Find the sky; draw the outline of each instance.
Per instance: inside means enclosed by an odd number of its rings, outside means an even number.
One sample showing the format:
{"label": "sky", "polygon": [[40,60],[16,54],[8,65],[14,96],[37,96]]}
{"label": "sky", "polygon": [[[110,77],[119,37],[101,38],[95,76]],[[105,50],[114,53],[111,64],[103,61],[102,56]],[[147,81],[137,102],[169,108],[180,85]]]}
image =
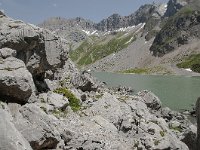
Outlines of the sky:
{"label": "sky", "polygon": [[141,5],[146,4],[150,4],[154,2],[157,3],[163,2],[167,2],[167,0],[0,0],[0,10],[4,11],[6,15],[15,19],[23,20],[23,21],[35,24],[38,24],[42,22],[46,19],[52,17],[62,17],[67,18],[82,17],[86,19],[89,19],[95,22],[98,22],[103,19],[106,18],[114,13],[117,13],[124,16],[128,15],[132,13],[138,9]]}

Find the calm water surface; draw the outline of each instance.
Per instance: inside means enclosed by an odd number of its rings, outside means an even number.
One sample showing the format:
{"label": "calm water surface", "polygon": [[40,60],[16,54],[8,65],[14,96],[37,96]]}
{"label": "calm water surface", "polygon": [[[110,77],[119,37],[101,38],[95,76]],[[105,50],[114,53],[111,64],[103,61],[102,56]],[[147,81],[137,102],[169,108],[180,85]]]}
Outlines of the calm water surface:
{"label": "calm water surface", "polygon": [[174,110],[191,109],[191,105],[195,103],[198,97],[200,97],[200,77],[187,77],[183,76],[161,75],[140,75],[126,74],[122,74],[103,72],[93,72],[92,74],[100,80],[106,82],[108,86],[115,86],[115,87],[119,85],[125,86],[129,86],[131,87],[137,92],[141,90],[149,90],[156,94],[160,99],[161,100],[163,105],[169,107]]}

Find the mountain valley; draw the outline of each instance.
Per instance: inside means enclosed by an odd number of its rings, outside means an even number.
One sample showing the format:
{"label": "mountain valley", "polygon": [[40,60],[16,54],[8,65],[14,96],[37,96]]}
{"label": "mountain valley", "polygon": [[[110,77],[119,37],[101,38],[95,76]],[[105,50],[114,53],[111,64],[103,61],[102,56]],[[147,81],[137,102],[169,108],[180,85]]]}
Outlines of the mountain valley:
{"label": "mountain valley", "polygon": [[[80,68],[90,70],[98,71],[121,72],[131,72],[133,73],[139,69],[149,70],[141,73],[150,74],[181,74],[185,75],[189,74],[194,75],[199,75],[196,73],[188,72],[175,66],[187,56],[194,54],[198,54],[200,50],[198,46],[199,33],[198,29],[199,24],[198,19],[198,1],[188,1],[184,0],[178,1],[171,0],[166,4],[147,4],[142,6],[134,13],[128,16],[121,16],[117,14],[114,14],[106,19],[104,19],[98,23],[93,23],[87,20],[81,19],[80,23],[75,22],[76,25],[71,28],[71,35],[75,32],[79,32],[75,39],[68,37],[65,39],[71,39],[69,44],[70,46],[70,57]],[[45,21],[41,26],[54,31],[59,35],[60,30],[63,31],[62,25],[69,26],[65,23],[57,22],[58,24],[53,27],[51,26],[52,20],[48,20],[45,27]],[[191,31],[187,31],[188,27]],[[188,24],[183,24],[184,21]]]}
{"label": "mountain valley", "polygon": [[[192,93],[181,91],[182,87],[191,91],[192,84],[195,94],[199,95],[198,89],[199,85],[200,51],[200,9],[199,0],[169,0],[168,4],[146,4],[142,6],[135,12],[127,16],[122,16],[115,14],[97,23],[79,17],[72,19],[67,19],[59,17],[51,18],[38,25],[38,26],[18,20],[13,19],[0,10],[0,150],[199,150],[200,142],[200,98],[198,98],[194,109],[181,111],[181,107],[174,111],[164,104],[150,89],[146,90],[135,91],[134,87],[141,85],[140,81],[132,87],[121,86],[117,87],[109,87],[107,83],[96,79],[92,73],[97,73],[102,71],[111,72],[118,77],[127,73],[127,80],[129,84],[134,77],[140,76],[145,88],[153,83],[163,87],[158,89],[162,95],[166,95],[166,81],[172,88],[173,92],[179,90],[190,98]],[[183,76],[175,82],[180,76],[173,76],[173,81],[168,77],[151,76],[154,81],[144,80],[147,76],[133,74],[164,75],[168,74],[185,75],[190,77]],[[172,101],[172,105],[178,105],[183,102],[178,92]],[[120,83],[120,78],[116,78],[114,82]],[[191,103],[186,97],[187,105]],[[163,78],[167,77],[164,83]],[[196,100],[196,95],[192,99]]]}

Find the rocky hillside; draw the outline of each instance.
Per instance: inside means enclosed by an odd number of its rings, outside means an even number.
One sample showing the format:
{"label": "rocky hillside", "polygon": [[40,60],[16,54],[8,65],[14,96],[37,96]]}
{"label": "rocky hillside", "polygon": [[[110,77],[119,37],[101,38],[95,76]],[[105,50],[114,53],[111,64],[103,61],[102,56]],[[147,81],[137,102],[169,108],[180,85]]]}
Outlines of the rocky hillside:
{"label": "rocky hillside", "polygon": [[[199,72],[199,64],[200,62],[198,58],[200,51],[198,44],[199,36],[199,5],[199,1],[193,0],[189,1],[185,0],[170,0],[167,5],[161,5],[156,10],[165,10],[161,16],[160,16],[155,13],[152,14],[147,21],[143,29],[136,35],[136,40],[131,43],[126,47],[103,58],[90,65],[86,66],[86,68],[91,70],[106,71],[122,72],[127,73],[137,73],[139,72],[143,74],[165,74],[200,75],[187,70],[189,67],[192,71]],[[163,57],[156,57],[161,56]]]}
{"label": "rocky hillside", "polygon": [[80,66],[83,66],[91,64],[109,55],[117,52],[127,47],[133,42],[135,41],[137,37],[139,32],[141,32],[141,31],[144,26],[144,24],[138,24],[140,25],[130,27],[128,28],[121,28],[118,30],[112,32],[108,32],[103,36],[92,36],[90,37],[82,43],[80,45],[78,48],[72,51],[70,51],[70,58]]}
{"label": "rocky hillside", "polygon": [[154,4],[150,5],[145,5],[140,7],[136,12],[128,16],[122,16],[115,14],[101,21],[100,23],[96,24],[96,29],[104,33],[100,34],[94,35],[88,37],[88,39],[81,44],[77,48],[70,52],[70,56],[74,62],[76,62],[79,66],[83,67],[86,65],[92,64],[101,59],[111,54],[112,55],[126,48],[133,43],[137,39],[144,35],[146,40],[151,40],[160,29],[160,25],[162,18],[166,12],[167,6],[166,4]]}
{"label": "rocky hillside", "polygon": [[[191,61],[196,63],[187,63],[192,59],[189,58],[197,58],[199,52],[198,43],[194,43],[199,37],[199,0],[169,0],[168,4],[147,4],[142,6],[134,13],[127,16],[121,16],[118,14],[114,14],[98,23],[93,23],[89,21],[79,18],[67,20],[68,19],[55,18],[43,23],[42,26],[52,30],[66,39],[68,39],[68,43],[70,47],[70,58],[80,67],[86,68],[90,70],[107,71],[133,72],[132,73],[138,72],[137,69],[148,70],[144,73],[152,74],[156,73],[165,74],[189,74],[182,69],[178,69],[176,66],[185,68],[185,69],[190,68],[195,72],[199,70],[199,60],[193,60]],[[187,49],[192,44],[197,45]],[[180,52],[180,48],[184,50]],[[158,58],[157,56],[163,56]]]}
{"label": "rocky hillside", "polygon": [[182,150],[195,149],[196,127],[189,122],[185,116],[168,108],[162,108],[160,100],[152,93],[148,91],[142,91],[135,95],[129,95],[125,88],[114,90],[109,89],[95,79],[86,71],[79,73],[69,58],[68,53],[68,47],[66,47],[66,41],[47,30],[9,18],[0,12],[0,113],[0,126],[1,130],[0,135],[0,149],[5,150],[41,150],[46,149],[69,150],[86,150],[97,149],[112,150],[121,149],[125,150],[136,149],[147,149],[151,150],[156,149],[164,150],[169,149],[180,149]]}
{"label": "rocky hillside", "polygon": [[[131,14],[128,16],[121,16],[118,14],[114,14],[98,23],[95,23],[89,20],[84,19],[79,17],[72,19],[68,19],[57,17],[46,20],[43,23],[39,24],[40,27],[48,29],[55,32],[58,35],[66,39],[67,39],[71,46],[70,47],[71,51],[79,47],[82,41],[87,40],[89,39],[87,38],[93,35],[94,36],[103,36],[109,32],[115,31],[124,28],[135,26],[139,24],[149,22],[145,28],[147,32],[153,28],[161,18],[164,14],[166,10],[166,6],[165,4],[161,5],[153,4],[147,4],[145,5],[140,7],[135,13]],[[90,37],[89,40],[91,40]]]}
{"label": "rocky hillside", "polygon": [[196,7],[197,5],[194,6],[191,4],[184,7],[178,12],[174,15],[168,19],[167,23],[163,26],[162,30],[158,33],[150,49],[150,51],[152,51],[155,56],[161,56],[164,54],[168,53],[181,45],[187,44],[191,39],[200,37],[200,29],[199,31],[200,25],[200,14],[199,7]]}

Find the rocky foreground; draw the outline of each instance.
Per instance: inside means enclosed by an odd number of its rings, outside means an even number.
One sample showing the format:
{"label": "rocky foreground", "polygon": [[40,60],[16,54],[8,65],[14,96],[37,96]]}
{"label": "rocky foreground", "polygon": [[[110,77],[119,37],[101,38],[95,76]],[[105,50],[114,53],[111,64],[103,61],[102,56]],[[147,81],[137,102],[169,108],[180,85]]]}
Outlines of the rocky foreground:
{"label": "rocky foreground", "polygon": [[117,150],[144,149],[153,150],[173,150],[178,149],[182,150],[195,149],[196,141],[196,126],[190,123],[186,117],[179,113],[173,111],[168,108],[162,108],[160,100],[152,93],[148,91],[141,91],[136,95],[132,96],[125,92],[116,91],[110,90],[91,76],[88,72],[84,72],[80,73],[68,57],[68,43],[64,40],[48,31],[20,21],[11,19],[0,12],[0,121],[0,150],[40,150],[44,149],[79,150],[90,150],[94,149]]}

